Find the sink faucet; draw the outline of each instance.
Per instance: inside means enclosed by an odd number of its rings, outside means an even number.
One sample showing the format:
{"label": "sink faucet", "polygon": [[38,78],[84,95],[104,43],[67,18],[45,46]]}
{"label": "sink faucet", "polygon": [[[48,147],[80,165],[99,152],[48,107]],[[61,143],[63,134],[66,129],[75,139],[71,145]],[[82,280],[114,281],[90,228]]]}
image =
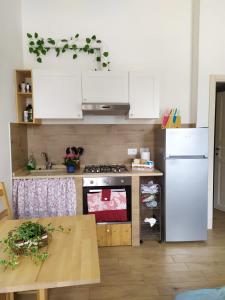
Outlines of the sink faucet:
{"label": "sink faucet", "polygon": [[45,161],[45,165],[46,169],[52,169],[53,164],[52,163],[51,161],[50,163],[48,156],[46,152],[42,152],[41,155],[44,157]]}

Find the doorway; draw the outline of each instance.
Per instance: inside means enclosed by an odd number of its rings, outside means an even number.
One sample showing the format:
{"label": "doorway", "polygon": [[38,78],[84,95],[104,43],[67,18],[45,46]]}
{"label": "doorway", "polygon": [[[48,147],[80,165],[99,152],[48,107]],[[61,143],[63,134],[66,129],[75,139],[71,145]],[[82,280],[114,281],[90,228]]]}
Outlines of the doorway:
{"label": "doorway", "polygon": [[[218,177],[220,178],[220,182],[222,183],[221,178],[218,172],[218,165],[217,168],[217,174],[215,174],[215,168],[214,170],[215,165],[214,163],[219,155],[215,155],[220,151],[216,151],[217,146],[215,146],[216,134],[219,135],[216,132],[216,114],[217,94],[225,91],[225,75],[210,75],[209,99],[209,137],[208,170],[208,229],[212,229],[213,225],[213,210],[215,205],[214,196],[217,197],[217,204],[218,202],[218,193],[222,194],[224,192],[222,191],[219,192],[220,183],[218,181]],[[217,122],[219,122],[219,115],[217,118]],[[217,106],[217,111],[219,111],[219,106]],[[219,100],[218,103],[222,101],[223,100]]]}
{"label": "doorway", "polygon": [[213,192],[213,196],[214,208],[225,212],[225,82],[216,82],[216,91],[215,114],[215,123],[214,146],[214,177]]}

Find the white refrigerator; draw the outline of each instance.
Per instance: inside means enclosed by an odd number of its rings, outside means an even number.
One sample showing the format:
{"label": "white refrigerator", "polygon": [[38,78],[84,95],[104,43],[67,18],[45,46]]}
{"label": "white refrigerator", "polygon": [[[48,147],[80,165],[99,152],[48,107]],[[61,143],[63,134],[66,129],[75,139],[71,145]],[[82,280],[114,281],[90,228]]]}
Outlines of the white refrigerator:
{"label": "white refrigerator", "polygon": [[181,128],[177,129],[170,129],[160,130],[157,135],[156,139],[158,146],[157,153],[156,164],[164,173],[164,239],[166,242],[199,241],[207,240],[207,218],[208,196],[208,128]]}

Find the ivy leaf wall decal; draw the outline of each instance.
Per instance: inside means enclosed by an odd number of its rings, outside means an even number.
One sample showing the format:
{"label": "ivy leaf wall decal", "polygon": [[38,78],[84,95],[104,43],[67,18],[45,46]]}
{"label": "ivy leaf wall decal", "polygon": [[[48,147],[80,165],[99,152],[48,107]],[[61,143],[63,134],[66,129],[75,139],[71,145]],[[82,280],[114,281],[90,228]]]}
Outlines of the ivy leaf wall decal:
{"label": "ivy leaf wall decal", "polygon": [[39,64],[43,62],[43,57],[51,50],[55,51],[57,57],[68,51],[72,52],[72,58],[73,60],[77,59],[79,54],[83,52],[84,53],[89,54],[96,55],[96,61],[100,67],[105,68],[109,68],[110,63],[108,58],[110,53],[107,51],[102,51],[102,41],[98,39],[95,34],[90,37],[85,37],[83,46],[77,46],[81,44],[78,43],[79,33],[75,34],[69,38],[63,38],[59,40],[56,40],[51,37],[45,39],[36,32],[34,33],[27,33],[28,43],[28,47],[29,53],[36,56],[36,60]]}

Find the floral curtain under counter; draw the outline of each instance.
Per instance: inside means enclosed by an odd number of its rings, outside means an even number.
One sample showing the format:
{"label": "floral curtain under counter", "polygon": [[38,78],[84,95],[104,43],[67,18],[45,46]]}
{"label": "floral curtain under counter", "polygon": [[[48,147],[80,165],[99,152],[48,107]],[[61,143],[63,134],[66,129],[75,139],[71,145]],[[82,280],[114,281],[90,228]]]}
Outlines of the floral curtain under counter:
{"label": "floral curtain under counter", "polygon": [[40,179],[13,179],[13,206],[14,214],[16,218],[37,218],[44,217],[61,216],[76,215],[76,194],[75,183],[73,178],[48,178]]}

